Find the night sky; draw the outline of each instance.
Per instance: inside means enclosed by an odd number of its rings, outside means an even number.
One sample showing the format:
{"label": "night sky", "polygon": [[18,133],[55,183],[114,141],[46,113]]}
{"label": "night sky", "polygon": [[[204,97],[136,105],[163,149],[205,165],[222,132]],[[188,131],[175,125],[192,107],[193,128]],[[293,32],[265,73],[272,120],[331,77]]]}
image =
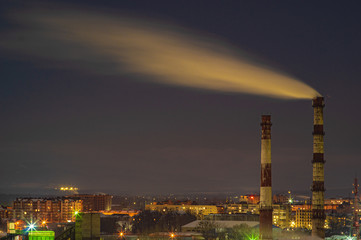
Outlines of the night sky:
{"label": "night sky", "polygon": [[[43,51],[41,57],[32,54],[31,45],[24,44],[22,50],[14,50],[0,39],[0,157],[1,161],[0,188],[1,193],[17,193],[40,192],[62,185],[73,185],[84,191],[94,191],[112,193],[152,193],[225,192],[249,193],[259,191],[260,167],[260,120],[262,114],[272,114],[272,153],[273,187],[275,193],[290,190],[309,194],[312,181],[312,139],[313,111],[310,100],[296,99],[287,100],[247,94],[163,84],[127,70],[127,66],[120,66],[123,70],[115,74],[102,74],[94,70],[101,62],[96,55],[88,54],[91,64],[68,61],[66,53],[61,61],[46,56],[49,51]],[[185,29],[212,42],[218,42],[262,61],[266,65],[296,78],[314,88],[325,97],[325,178],[326,196],[348,195],[352,190],[352,182],[357,173],[360,177],[361,143],[360,112],[361,94],[361,5],[356,1],[137,1],[75,1],[37,1],[3,0],[0,4],[0,37],[5,40],[19,26],[13,20],[25,12],[35,15],[38,8],[52,13],[57,11],[65,18],[68,10],[87,11],[104,16],[130,16],[135,19],[146,19]],[[106,64],[100,68],[105,71],[111,67]]]}

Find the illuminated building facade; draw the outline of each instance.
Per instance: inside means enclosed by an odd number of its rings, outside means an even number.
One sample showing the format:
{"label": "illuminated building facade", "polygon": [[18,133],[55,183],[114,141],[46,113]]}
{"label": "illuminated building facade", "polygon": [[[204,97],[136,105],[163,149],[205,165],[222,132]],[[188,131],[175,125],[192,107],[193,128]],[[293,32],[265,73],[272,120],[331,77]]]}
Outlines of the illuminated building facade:
{"label": "illuminated building facade", "polygon": [[238,213],[247,214],[259,214],[259,204],[251,204],[245,203],[242,203],[238,204],[227,204],[225,209],[225,213],[230,214],[240,214]]}
{"label": "illuminated building facade", "polygon": [[[290,227],[291,216],[291,212],[292,210],[290,205],[286,204],[273,204],[272,206],[274,210],[273,211],[273,225],[274,225],[283,229],[286,228]],[[243,203],[239,204],[227,204],[226,207],[226,212],[228,215],[237,214],[245,214],[258,215],[260,212],[259,205],[257,204],[252,204]]]}
{"label": "illuminated building facade", "polygon": [[273,204],[273,225],[274,225],[282,229],[288,228],[290,227],[291,215],[291,209],[290,205],[282,204]]}
{"label": "illuminated building facade", "polygon": [[107,194],[75,194],[68,197],[73,198],[77,198],[83,201],[83,212],[105,211],[109,211],[111,210],[112,200],[112,196]]}
{"label": "illuminated building facade", "polygon": [[32,231],[28,233],[28,239],[31,240],[54,240],[55,238],[55,232],[53,231]]}
{"label": "illuminated building facade", "polygon": [[311,230],[312,228],[312,210],[310,206],[308,204],[307,207],[298,208],[296,211],[295,220],[295,228],[303,228]]}
{"label": "illuminated building facade", "polygon": [[341,198],[332,198],[328,199],[325,199],[324,202],[325,205],[337,205],[337,206],[342,204],[345,203],[351,203],[353,202],[349,199]]}
{"label": "illuminated building facade", "polygon": [[154,204],[147,204],[145,207],[146,210],[163,212],[174,211],[181,211],[188,212],[195,215],[203,215],[203,216],[211,214],[215,214],[219,213],[218,207],[215,205],[188,205],[184,204],[180,205],[160,204],[152,203]]}
{"label": "illuminated building facade", "polygon": [[75,212],[82,211],[82,200],[78,199],[64,198],[58,197],[60,198],[19,198],[13,201],[13,218],[18,220],[37,221],[49,223],[58,222],[69,222],[75,220]]}
{"label": "illuminated building facade", "polygon": [[[259,204],[260,200],[260,195],[256,194],[252,194],[248,195],[241,195],[239,199],[240,202],[243,203],[255,204]],[[288,203],[289,199],[289,196],[281,194],[274,194],[273,196],[272,194],[273,203],[278,203],[276,204],[283,203]]]}
{"label": "illuminated building facade", "polygon": [[240,202],[245,202],[251,204],[258,204],[260,200],[260,196],[259,195],[255,195],[251,194],[253,195],[241,195],[240,198]]}
{"label": "illuminated building facade", "polygon": [[13,211],[12,207],[0,206],[0,219],[8,219],[12,218],[13,212]]}

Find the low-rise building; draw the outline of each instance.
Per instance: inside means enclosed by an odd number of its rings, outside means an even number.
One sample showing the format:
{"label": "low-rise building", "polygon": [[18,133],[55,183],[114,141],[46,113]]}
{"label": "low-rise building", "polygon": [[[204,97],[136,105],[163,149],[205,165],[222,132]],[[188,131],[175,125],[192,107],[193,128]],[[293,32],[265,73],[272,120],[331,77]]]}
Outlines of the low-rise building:
{"label": "low-rise building", "polygon": [[[217,230],[228,229],[238,226],[243,224],[251,228],[254,228],[259,226],[259,221],[224,221],[217,220],[213,221],[209,221],[217,227]],[[202,221],[203,220],[197,220],[195,221],[194,221],[182,226],[182,232],[195,231],[197,231],[199,226]]]}
{"label": "low-rise building", "polygon": [[235,214],[211,214],[204,217],[204,220],[221,221],[259,221],[259,215],[257,214],[241,213],[237,213]]}
{"label": "low-rise building", "polygon": [[145,210],[156,211],[162,212],[173,211],[179,211],[188,212],[194,215],[201,215],[203,216],[211,214],[216,214],[218,213],[218,209],[216,205],[201,205],[181,204],[177,205],[167,204],[163,204],[151,203],[153,204],[148,204],[145,206]]}

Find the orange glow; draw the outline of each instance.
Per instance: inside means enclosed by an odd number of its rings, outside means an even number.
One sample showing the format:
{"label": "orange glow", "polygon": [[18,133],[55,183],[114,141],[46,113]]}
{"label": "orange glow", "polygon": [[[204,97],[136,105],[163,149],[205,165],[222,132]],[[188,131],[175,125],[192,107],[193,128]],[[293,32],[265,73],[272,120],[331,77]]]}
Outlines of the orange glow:
{"label": "orange glow", "polygon": [[117,214],[124,215],[130,215],[128,216],[132,217],[136,215],[139,214],[139,211],[133,211],[135,210],[129,211],[118,211],[113,210],[109,211],[102,211],[101,210],[102,214],[110,216],[109,215]]}
{"label": "orange glow", "polygon": [[24,229],[26,225],[25,221],[21,220],[19,220],[15,222],[15,229]]}

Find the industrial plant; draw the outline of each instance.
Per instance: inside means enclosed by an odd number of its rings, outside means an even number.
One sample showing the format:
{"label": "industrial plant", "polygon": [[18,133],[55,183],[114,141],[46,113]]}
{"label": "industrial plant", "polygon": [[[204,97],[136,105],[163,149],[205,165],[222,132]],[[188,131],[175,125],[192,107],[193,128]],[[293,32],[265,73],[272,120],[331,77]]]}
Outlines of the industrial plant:
{"label": "industrial plant", "polygon": [[[324,97],[317,97],[312,100],[312,104],[314,111],[313,148],[313,161],[312,159],[313,171],[312,196],[312,236],[324,239],[325,237],[325,221],[324,198],[324,162],[325,164],[324,155],[324,130],[323,126],[324,122],[323,115],[324,101]],[[260,200],[260,239],[273,239],[272,234],[272,196],[271,151],[271,115],[263,115],[261,124],[262,128],[261,153],[261,177]]]}
{"label": "industrial plant", "polygon": [[[359,240],[359,232],[358,183],[356,177],[354,184],[354,199],[349,198],[337,199],[325,199],[324,174],[324,120],[323,116],[324,100],[323,96],[312,99],[313,114],[313,146],[311,199],[302,200],[296,198],[289,190],[287,194],[272,194],[272,184],[271,115],[261,115],[260,188],[259,194],[249,194],[223,200],[214,198],[196,197],[183,201],[177,200],[177,196],[159,197],[141,197],[131,198],[106,195],[78,194],[67,196],[48,198],[18,198],[14,200],[11,207],[4,207],[0,209],[1,219],[7,219],[7,235],[3,238],[11,240],[15,237],[22,239],[24,235],[36,240],[34,236],[44,234],[58,240],[69,239],[100,239],[107,234],[122,239],[142,239],[141,235],[148,231],[150,239],[258,239],[263,240],[303,238],[310,236],[320,239],[331,239],[329,235],[338,236],[340,240],[346,233],[355,240]],[[30,228],[37,228],[36,235],[31,229],[31,234],[27,234]],[[89,228],[93,229],[94,234],[88,232]]]}

